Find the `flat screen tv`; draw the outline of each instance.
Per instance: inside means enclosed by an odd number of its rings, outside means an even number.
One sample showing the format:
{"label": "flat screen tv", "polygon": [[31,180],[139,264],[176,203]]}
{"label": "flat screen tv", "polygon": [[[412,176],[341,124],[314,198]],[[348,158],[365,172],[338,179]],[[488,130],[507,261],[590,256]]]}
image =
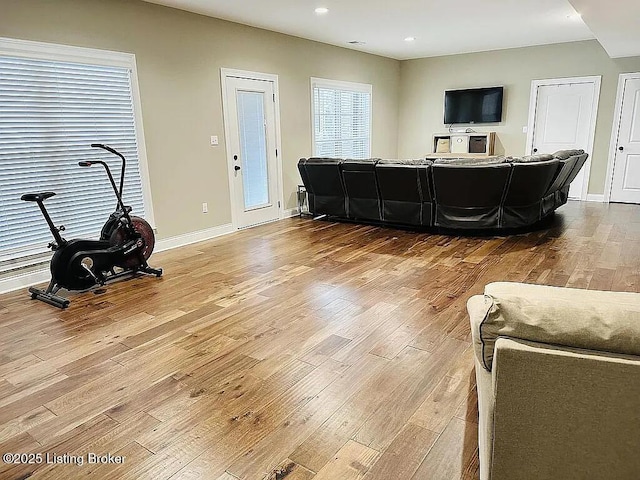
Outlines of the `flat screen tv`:
{"label": "flat screen tv", "polygon": [[444,124],[450,124],[493,123],[501,122],[502,118],[503,88],[502,85],[497,87],[492,87],[457,90],[449,90],[445,91],[444,111]]}

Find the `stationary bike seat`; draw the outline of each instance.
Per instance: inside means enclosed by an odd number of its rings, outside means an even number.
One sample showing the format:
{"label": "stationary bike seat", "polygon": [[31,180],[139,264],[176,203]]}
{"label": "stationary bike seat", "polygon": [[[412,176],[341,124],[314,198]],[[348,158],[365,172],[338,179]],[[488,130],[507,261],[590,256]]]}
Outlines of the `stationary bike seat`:
{"label": "stationary bike seat", "polygon": [[22,195],[21,200],[23,201],[38,202],[43,201],[57,194],[54,193],[56,192],[43,192],[39,193],[31,193]]}

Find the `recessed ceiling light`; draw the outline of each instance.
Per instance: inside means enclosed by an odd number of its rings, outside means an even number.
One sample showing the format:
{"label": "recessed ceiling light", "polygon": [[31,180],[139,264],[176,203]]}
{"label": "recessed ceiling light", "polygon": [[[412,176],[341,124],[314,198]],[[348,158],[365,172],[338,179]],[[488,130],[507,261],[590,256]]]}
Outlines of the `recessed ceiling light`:
{"label": "recessed ceiling light", "polygon": [[415,41],[415,37],[409,36],[411,37],[407,37],[403,40],[407,42],[411,42]]}
{"label": "recessed ceiling light", "polygon": [[322,15],[328,13],[328,8],[323,7],[319,7],[315,9],[315,13],[319,15]]}

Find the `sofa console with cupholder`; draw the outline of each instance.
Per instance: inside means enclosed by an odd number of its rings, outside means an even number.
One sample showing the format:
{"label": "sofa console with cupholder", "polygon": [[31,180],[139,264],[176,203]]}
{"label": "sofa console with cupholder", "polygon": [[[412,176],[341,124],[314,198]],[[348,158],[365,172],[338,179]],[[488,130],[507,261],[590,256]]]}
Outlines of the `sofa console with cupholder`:
{"label": "sofa console with cupholder", "polygon": [[309,211],[314,215],[346,220],[418,227],[439,227],[447,229],[489,230],[522,228],[536,224],[567,202],[569,187],[589,156],[582,150],[564,150],[555,153],[521,157],[429,158],[410,160],[311,158],[298,160],[298,168],[308,196]]}

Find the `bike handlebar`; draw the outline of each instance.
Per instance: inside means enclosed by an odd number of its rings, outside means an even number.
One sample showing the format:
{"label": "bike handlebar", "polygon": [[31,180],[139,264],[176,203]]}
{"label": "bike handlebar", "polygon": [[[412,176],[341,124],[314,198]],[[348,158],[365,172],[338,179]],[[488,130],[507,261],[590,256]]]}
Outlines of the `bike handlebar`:
{"label": "bike handlebar", "polygon": [[110,152],[110,153],[114,154],[118,156],[121,156],[121,154],[111,147],[107,146],[109,145],[100,144],[94,143],[96,144],[91,144],[91,147],[94,148],[100,148]]}

